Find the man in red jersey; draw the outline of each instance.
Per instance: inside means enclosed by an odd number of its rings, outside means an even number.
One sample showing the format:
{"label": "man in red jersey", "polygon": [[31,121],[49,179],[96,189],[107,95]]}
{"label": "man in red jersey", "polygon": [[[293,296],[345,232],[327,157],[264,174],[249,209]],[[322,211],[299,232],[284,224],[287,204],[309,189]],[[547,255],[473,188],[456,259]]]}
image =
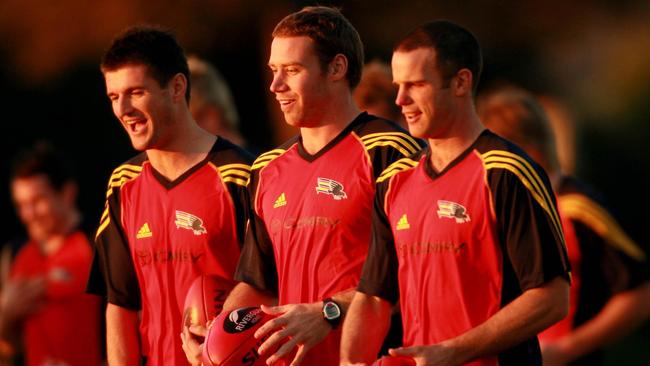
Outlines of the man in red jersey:
{"label": "man in red jersey", "polygon": [[107,297],[107,350],[109,363],[119,365],[137,365],[142,354],[151,365],[178,365],[186,362],[180,338],[183,302],[190,284],[198,275],[209,274],[232,278],[239,255],[247,215],[245,185],[249,175],[251,158],[249,154],[227,140],[209,133],[197,125],[189,111],[189,72],[184,52],[170,33],[152,27],[135,27],[127,30],[116,38],[102,60],[101,67],[114,113],[128,134],[135,149],[143,152],[115,169],[109,181],[106,206],[97,231],[95,254],[87,291]]}
{"label": "man in red jersey", "polygon": [[650,282],[648,278],[647,255],[624,231],[589,187],[572,177],[564,175],[561,170],[552,129],[542,107],[535,97],[526,91],[513,87],[502,87],[488,92],[480,97],[477,108],[481,118],[488,128],[518,144],[546,169],[558,197],[558,206],[564,229],[573,276],[571,286],[569,315],[539,335],[544,362],[546,366],[575,365],[596,366],[605,363],[601,348],[627,334],[650,317]]}
{"label": "man in red jersey", "polygon": [[256,331],[256,338],[269,337],[259,348],[259,353],[269,355],[268,364],[335,365],[339,358],[340,324],[358,281],[370,238],[370,215],[375,188],[373,182],[387,165],[419,150],[419,144],[394,123],[360,112],[353,100],[352,89],[359,83],[363,62],[363,47],[357,32],[338,10],[326,7],[308,7],[284,18],[275,28],[268,65],[274,76],[269,89],[275,94],[287,123],[300,129],[300,134],[279,147],[260,156],[253,165],[249,187],[252,211],[250,223],[236,276],[242,282],[235,287],[224,308],[264,304],[263,311],[278,316]]}
{"label": "man in red jersey", "polygon": [[28,239],[18,252],[10,268],[9,279],[3,288],[0,297],[0,338],[3,342],[2,353],[4,359],[16,345],[11,338],[21,335],[26,365],[60,364],[71,365],[100,365],[102,361],[101,314],[101,301],[96,297],[83,293],[92,257],[91,246],[87,236],[80,228],[82,217],[76,206],[77,186],[73,175],[63,156],[58,153],[48,143],[40,143],[18,156],[13,164],[11,175],[11,192],[19,218],[26,228]]}
{"label": "man in red jersey", "polygon": [[569,274],[563,235],[552,190],[544,172],[519,149],[484,128],[475,112],[473,99],[481,69],[481,52],[476,38],[462,27],[447,21],[434,21],[419,26],[396,44],[392,60],[393,79],[399,88],[396,103],[401,106],[411,134],[428,140],[429,148],[411,158],[403,159],[390,167],[379,177],[374,208],[372,243],[359,285],[344,325],[341,355],[342,365],[372,363],[387,328],[391,305],[399,300],[404,324],[404,347],[390,350],[392,355],[412,358],[417,365],[540,365],[541,361],[537,333],[565,316],[568,305]]}

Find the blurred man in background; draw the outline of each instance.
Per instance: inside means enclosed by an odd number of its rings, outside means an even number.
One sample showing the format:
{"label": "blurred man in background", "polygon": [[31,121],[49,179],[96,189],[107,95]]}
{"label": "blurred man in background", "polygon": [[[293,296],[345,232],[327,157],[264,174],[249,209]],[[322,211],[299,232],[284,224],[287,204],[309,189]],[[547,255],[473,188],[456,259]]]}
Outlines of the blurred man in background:
{"label": "blurred man in background", "polygon": [[240,146],[247,145],[239,130],[239,115],[230,89],[221,73],[212,65],[206,61],[196,56],[188,56],[188,63],[190,74],[191,96],[189,107],[192,115],[200,127],[213,134],[221,136]]}
{"label": "blurred man in background", "polygon": [[374,60],[363,66],[362,76],[359,84],[355,89],[353,94],[355,101],[360,109],[367,111],[370,114],[385,118],[399,123],[402,127],[407,128],[399,108],[395,103],[395,99],[398,91],[392,81],[392,76],[390,66],[382,61]]}
{"label": "blurred man in background", "polygon": [[100,326],[101,317],[100,300],[84,293],[92,256],[91,246],[85,233],[80,228],[82,217],[76,205],[77,185],[70,168],[62,156],[47,143],[39,143],[30,150],[23,151],[14,161],[10,178],[11,194],[20,220],[26,229],[28,240],[18,252],[10,267],[9,275],[0,295],[0,335],[3,353],[8,357],[22,342],[27,365],[99,365],[102,359],[101,355],[102,345]]}
{"label": "blurred man in background", "polygon": [[496,133],[511,140],[526,150],[548,173],[558,198],[558,207],[565,233],[569,257],[572,268],[572,279],[569,315],[540,335],[545,366],[577,365],[594,366],[603,364],[602,348],[629,333],[644,322],[650,315],[650,283],[648,279],[648,265],[646,253],[626,234],[593,191],[575,178],[563,174],[558,157],[552,128],[540,104],[532,94],[511,86],[503,86],[487,92],[479,98],[478,108],[482,121]]}

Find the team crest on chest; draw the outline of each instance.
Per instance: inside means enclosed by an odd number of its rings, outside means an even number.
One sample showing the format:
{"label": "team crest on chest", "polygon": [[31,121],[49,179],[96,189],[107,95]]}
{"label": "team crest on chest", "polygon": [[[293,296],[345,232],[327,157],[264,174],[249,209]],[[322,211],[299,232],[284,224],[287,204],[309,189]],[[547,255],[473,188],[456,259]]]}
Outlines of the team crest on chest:
{"label": "team crest on chest", "polygon": [[344,192],[344,187],[341,183],[331,179],[318,177],[317,180],[316,192],[318,194],[322,193],[331,195],[336,200],[347,199],[347,195],[345,191]]}
{"label": "team crest on chest", "polygon": [[436,201],[438,205],[438,209],[437,213],[439,218],[446,218],[455,219],[456,223],[464,223],[470,221],[470,217],[465,207],[457,203],[449,201],[441,200]]}
{"label": "team crest on chest", "polygon": [[206,229],[203,225],[203,221],[198,217],[189,213],[177,210],[176,211],[176,218],[175,223],[177,228],[181,228],[193,231],[194,235],[200,235],[208,233]]}

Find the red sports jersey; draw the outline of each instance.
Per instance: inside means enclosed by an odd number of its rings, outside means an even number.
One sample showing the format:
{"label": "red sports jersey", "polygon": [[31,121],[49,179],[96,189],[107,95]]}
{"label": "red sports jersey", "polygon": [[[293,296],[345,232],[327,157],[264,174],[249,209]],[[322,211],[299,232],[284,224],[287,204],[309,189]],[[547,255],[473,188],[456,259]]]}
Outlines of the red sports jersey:
{"label": "red sports jersey", "polygon": [[[363,113],[316,155],[308,155],[297,137],[279,148],[261,155],[254,164],[249,188],[254,210],[237,272],[237,278],[258,288],[276,293],[280,304],[317,302],[333,295],[356,287],[367,251],[370,237],[370,216],[375,189],[374,180],[388,164],[419,151],[419,143],[394,124]],[[340,329],[333,332],[320,344],[310,351],[303,365],[334,365],[339,363]]]}
{"label": "red sports jersey", "polygon": [[23,338],[27,365],[62,364],[73,366],[101,365],[102,338],[100,333],[101,303],[97,297],[85,294],[84,289],[91,262],[91,245],[83,232],[77,231],[66,237],[64,244],[55,252],[45,257],[35,242],[28,242],[19,252],[12,267],[10,276],[14,279],[42,277],[46,279],[46,295],[45,302],[39,310],[25,319],[23,326]]}
{"label": "red sports jersey", "polygon": [[[557,276],[568,276],[568,266],[562,230],[551,188],[543,171],[518,149],[486,130],[476,142],[438,174],[431,168],[428,151],[410,159],[404,159],[392,165],[379,177],[373,219],[373,239],[359,287],[359,291],[395,302],[399,298],[403,318],[405,346],[434,344],[457,336],[483,323],[524,291],[541,285]],[[539,365],[541,361],[538,341],[534,337],[498,355],[474,361],[470,365]]]}
{"label": "red sports jersey", "polygon": [[[571,296],[569,315],[539,335],[540,342],[551,342],[560,338],[591,319],[599,313],[612,296],[619,292],[629,290],[648,280],[647,256],[641,248],[628,236],[590,188],[572,177],[563,177],[557,191],[559,212],[562,219],[572,271]],[[603,364],[603,357],[599,349],[576,360],[571,365],[584,365],[595,366]]]}
{"label": "red sports jersey", "polygon": [[134,310],[142,310],[140,326],[143,352],[151,365],[178,365],[187,363],[180,341],[183,305],[186,293],[195,277],[204,274],[220,275],[225,278],[232,278],[240,251],[240,242],[247,217],[245,185],[250,171],[250,159],[247,153],[220,137],[206,159],[189,170],[173,182],[168,181],[154,170],[143,154],[116,169],[110,179],[107,205],[97,233],[95,257],[88,287],[89,292],[106,295],[110,303]]}

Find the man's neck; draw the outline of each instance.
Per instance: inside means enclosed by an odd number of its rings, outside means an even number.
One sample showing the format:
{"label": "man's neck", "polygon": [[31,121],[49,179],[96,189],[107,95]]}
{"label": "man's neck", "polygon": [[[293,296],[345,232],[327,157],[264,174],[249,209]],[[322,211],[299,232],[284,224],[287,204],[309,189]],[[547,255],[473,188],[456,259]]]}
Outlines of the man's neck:
{"label": "man's neck", "polygon": [[174,140],[164,149],[150,149],[146,151],[148,158],[154,169],[167,179],[173,181],[195,165],[205,159],[215,142],[217,137],[200,128],[191,118],[189,122],[182,125],[174,136]]}
{"label": "man's neck", "polygon": [[318,125],[313,127],[302,127],[300,131],[302,139],[302,144],[306,152],[310,154],[316,154],[344,130],[348,125],[352,121],[359,115],[360,111],[350,96],[340,103],[333,103]]}
{"label": "man's neck", "polygon": [[439,137],[428,139],[429,148],[431,152],[430,157],[430,162],[433,169],[438,172],[443,170],[454,160],[475,142],[478,137],[485,128],[473,110],[471,110],[465,115],[460,117],[450,125],[451,127]]}

